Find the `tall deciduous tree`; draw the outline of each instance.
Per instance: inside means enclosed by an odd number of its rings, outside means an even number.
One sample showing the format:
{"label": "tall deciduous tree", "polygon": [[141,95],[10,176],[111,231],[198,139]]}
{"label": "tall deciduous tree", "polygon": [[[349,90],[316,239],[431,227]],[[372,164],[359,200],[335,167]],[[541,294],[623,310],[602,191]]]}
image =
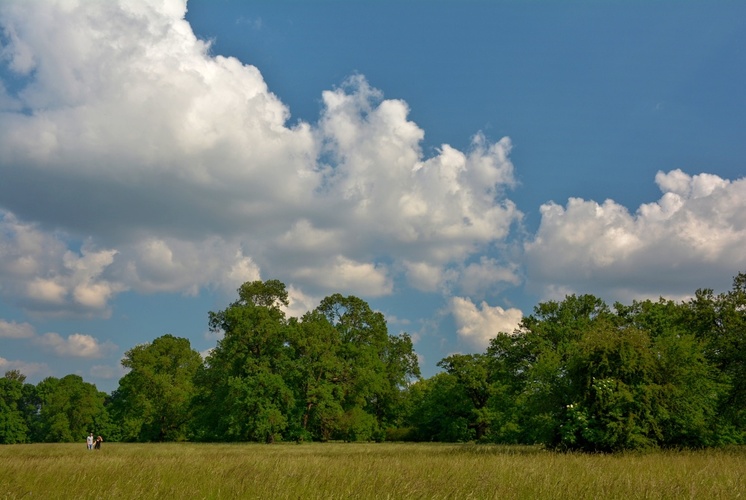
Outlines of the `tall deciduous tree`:
{"label": "tall deciduous tree", "polygon": [[91,432],[98,433],[104,435],[111,425],[108,413],[104,405],[106,394],[97,390],[95,385],[85,382],[79,375],[68,375],[60,379],[49,377],[41,381],[36,387],[36,395],[39,407],[37,418],[34,424],[34,440],[46,442],[69,442],[82,441]]}
{"label": "tall deciduous tree", "polygon": [[194,384],[194,377],[202,362],[201,354],[192,349],[188,339],[165,335],[149,343],[139,345],[127,351],[121,365],[130,370],[119,382],[119,386],[113,395],[112,410],[120,424],[122,431],[122,439],[134,441],[175,441],[188,439],[187,428],[191,418],[191,404],[195,393]]}
{"label": "tall deciduous tree", "polygon": [[473,416],[473,404],[455,375],[445,372],[440,372],[432,377],[414,383],[408,390],[408,395],[410,399],[410,411],[405,422],[411,429],[411,437],[417,441],[458,442],[466,442],[474,439]]}
{"label": "tall deciduous tree", "polygon": [[0,378],[0,444],[10,444],[27,442],[30,438],[28,425],[23,410],[24,405],[23,400],[23,388],[26,377],[17,370],[6,371],[4,377]]}
{"label": "tall deciduous tree", "polygon": [[607,321],[610,315],[609,307],[600,299],[591,295],[569,295],[562,301],[551,301],[537,304],[534,309],[534,314],[524,317],[519,328],[520,334],[513,339],[522,348],[518,351],[525,357],[522,361],[522,371],[523,385],[517,396],[522,413],[520,419],[525,439],[530,442],[540,442],[549,443],[555,441],[558,413],[568,402],[566,395],[572,392],[572,382],[566,375],[566,364],[572,352],[574,344],[590,329],[600,322]]}
{"label": "tall deciduous tree", "polygon": [[470,401],[469,421],[468,425],[473,431],[473,438],[480,441],[484,436],[493,418],[488,403],[492,395],[493,389],[489,368],[488,358],[480,354],[456,354],[443,359],[438,365],[446,370],[446,372],[454,377]]}
{"label": "tall deciduous tree", "polygon": [[[513,335],[499,334],[491,343],[488,353],[492,412],[502,409],[495,405],[498,394],[513,394],[513,404],[508,397],[502,399],[502,407],[510,418],[492,416],[492,424],[508,422],[524,442],[541,442],[554,447],[595,451],[612,451],[653,446],[704,446],[718,441],[707,425],[715,417],[716,403],[723,386],[711,364],[704,356],[704,347],[688,329],[685,307],[669,301],[637,302],[628,307],[617,304],[613,313],[601,300],[591,296],[569,296],[564,301],[539,304],[535,309],[535,314],[524,319],[520,330]],[[473,379],[461,376],[464,387],[474,386]],[[494,437],[506,434],[492,431]]]}
{"label": "tall deciduous tree", "polygon": [[342,343],[340,333],[320,311],[312,311],[305,314],[299,322],[293,322],[294,327],[291,336],[294,358],[293,385],[296,392],[299,409],[301,433],[298,437],[325,441],[331,439],[336,425],[344,412],[341,404],[343,393],[341,382],[345,366],[338,354]]}
{"label": "tall deciduous tree", "polygon": [[721,397],[718,410],[719,422],[725,441],[746,443],[746,273],[741,272],[734,278],[732,289],[726,293],[715,295],[711,289],[697,290],[695,298],[687,303],[690,314],[688,319],[695,331],[695,335],[705,344],[707,357],[715,366],[723,376],[729,388]]}
{"label": "tall deciduous tree", "polygon": [[406,334],[399,336],[389,336],[383,313],[373,311],[366,302],[357,297],[335,294],[322,300],[316,311],[324,316],[340,335],[340,346],[337,354],[343,367],[338,381],[342,397],[340,403],[344,412],[338,424],[338,436],[347,439],[382,439],[386,428],[395,421],[399,393],[410,380],[420,375],[410,338]]}
{"label": "tall deciduous tree", "polygon": [[224,310],[210,313],[210,329],[223,335],[198,376],[199,394],[197,401],[200,416],[195,422],[196,433],[201,439],[272,441],[279,439],[338,439],[357,440],[382,438],[384,429],[396,421],[400,404],[400,393],[412,377],[420,376],[409,336],[389,336],[383,315],[370,309],[367,303],[356,297],[344,297],[338,294],[325,298],[317,308],[298,319],[285,317],[282,307],[288,304],[287,292],[281,281],[247,282],[238,290],[240,298]]}
{"label": "tall deciduous tree", "polygon": [[275,279],[265,282],[257,281],[246,283],[239,288],[239,299],[224,310],[210,313],[209,323],[211,331],[222,333],[223,337],[208,357],[205,368],[198,377],[200,392],[198,400],[199,418],[196,423],[201,439],[218,440],[250,440],[271,442],[280,437],[289,425],[289,416],[295,405],[294,394],[283,375],[292,370],[290,341],[287,322],[281,307],[289,303],[285,285]]}

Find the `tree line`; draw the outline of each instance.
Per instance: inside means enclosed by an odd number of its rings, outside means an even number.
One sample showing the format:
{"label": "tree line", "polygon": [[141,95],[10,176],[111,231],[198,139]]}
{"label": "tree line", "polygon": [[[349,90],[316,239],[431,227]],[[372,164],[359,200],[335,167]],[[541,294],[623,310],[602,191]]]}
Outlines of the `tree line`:
{"label": "tree line", "polygon": [[740,272],[729,291],[719,294],[701,288],[690,301],[648,300],[610,306],[593,295],[569,295],[564,300],[539,303],[514,332],[496,332],[484,353],[451,355],[440,361],[441,373],[422,379],[410,336],[388,334],[385,317],[356,296],[331,295],[300,318],[286,317],[282,309],[289,304],[285,285],[277,280],[247,282],[238,289],[238,299],[221,311],[209,313],[209,329],[223,336],[205,359],[183,338],[167,335],[128,350],[121,364],[129,370],[112,394],[103,393],[77,375],[45,379],[34,387],[16,370],[0,378],[0,443],[82,441],[89,432],[105,435],[108,441],[377,441],[394,440],[539,444],[555,449],[610,452],[646,448],[694,448],[746,443],[746,274]]}

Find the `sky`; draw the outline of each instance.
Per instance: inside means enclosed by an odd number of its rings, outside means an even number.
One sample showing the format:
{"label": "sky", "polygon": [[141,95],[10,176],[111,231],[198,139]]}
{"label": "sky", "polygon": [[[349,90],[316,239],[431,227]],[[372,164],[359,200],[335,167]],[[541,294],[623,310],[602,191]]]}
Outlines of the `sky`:
{"label": "sky", "polygon": [[733,1],[525,1],[137,0],[0,0],[0,372],[18,368],[31,383],[75,373],[109,393],[117,388],[124,352],[166,334],[188,338],[193,348],[206,355],[221,336],[208,330],[208,312],[227,308],[243,281],[278,279],[288,286],[291,302],[286,314],[299,317],[333,293],[358,296],[387,317],[389,334],[410,333],[425,377],[438,373],[438,361],[451,354],[483,352],[496,332],[512,332],[537,303],[590,292],[610,303],[647,299],[688,300],[698,288],[728,291],[735,275],[746,270],[746,3]]}

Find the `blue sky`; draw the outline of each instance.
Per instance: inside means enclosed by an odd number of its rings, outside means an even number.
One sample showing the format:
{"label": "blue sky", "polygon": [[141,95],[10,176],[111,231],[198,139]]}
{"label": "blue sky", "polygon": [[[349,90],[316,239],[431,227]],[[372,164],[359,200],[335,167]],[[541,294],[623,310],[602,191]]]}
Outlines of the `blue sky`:
{"label": "blue sky", "polygon": [[194,348],[205,353],[219,338],[207,332],[207,311],[225,308],[243,280],[278,278],[289,286],[292,302],[288,315],[300,315],[334,292],[359,296],[386,315],[391,333],[410,332],[425,376],[435,374],[439,359],[456,352],[481,352],[496,331],[511,331],[539,300],[560,299],[567,293],[595,293],[610,302],[663,296],[682,301],[700,287],[728,290],[733,276],[746,268],[746,35],[746,3],[732,2],[305,1],[190,0],[31,3],[11,0],[0,5],[0,371],[19,368],[33,381],[75,372],[109,393],[123,373],[118,363],[126,349],[168,333],[189,338]]}

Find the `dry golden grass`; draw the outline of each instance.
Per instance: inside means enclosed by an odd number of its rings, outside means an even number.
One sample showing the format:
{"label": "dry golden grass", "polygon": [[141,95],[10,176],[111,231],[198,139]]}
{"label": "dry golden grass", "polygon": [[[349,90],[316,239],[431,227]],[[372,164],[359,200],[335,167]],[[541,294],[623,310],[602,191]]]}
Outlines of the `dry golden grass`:
{"label": "dry golden grass", "polygon": [[102,451],[88,451],[83,444],[0,445],[0,498],[317,498],[321,499],[354,498],[429,499],[536,498],[671,498],[738,498],[746,495],[746,448],[715,450],[613,455],[559,454],[532,447],[449,444],[292,444],[270,445],[248,444],[129,444],[105,443]]}

